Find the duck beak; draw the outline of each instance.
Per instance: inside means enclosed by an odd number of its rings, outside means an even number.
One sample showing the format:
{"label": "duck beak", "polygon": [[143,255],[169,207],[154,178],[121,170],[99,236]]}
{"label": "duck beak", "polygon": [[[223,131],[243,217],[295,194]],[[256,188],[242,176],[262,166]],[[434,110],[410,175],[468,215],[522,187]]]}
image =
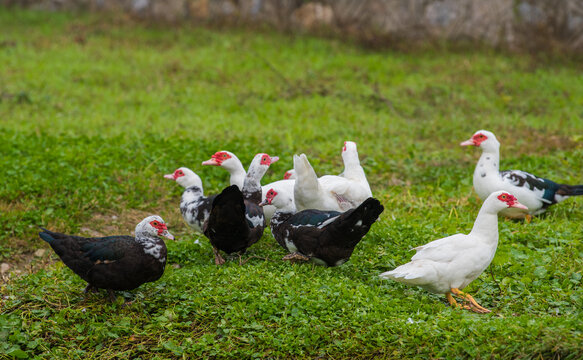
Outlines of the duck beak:
{"label": "duck beak", "polygon": [[173,174],[167,174],[163,176],[165,177],[164,178],[172,180],[176,180],[175,179]]}
{"label": "duck beak", "polygon": [[279,157],[275,156],[270,156],[270,164],[271,164],[278,161],[279,159]]}
{"label": "duck beak", "polygon": [[264,200],[257,205],[261,207],[262,207],[266,205],[269,205],[269,201],[266,199]]}
{"label": "duck beak", "polygon": [[518,202],[517,201],[509,207],[521,209],[528,210],[528,209],[529,208],[524,205]]}
{"label": "duck beak", "polygon": [[202,166],[203,165],[220,166],[220,163],[219,163],[213,158],[210,159],[202,162]]}
{"label": "duck beak", "polygon": [[465,141],[460,143],[460,146],[475,146],[475,144],[473,140],[471,139]]}
{"label": "duck beak", "polygon": [[175,238],[172,234],[167,231],[169,230],[165,230],[159,235],[162,236],[171,240],[175,240]]}

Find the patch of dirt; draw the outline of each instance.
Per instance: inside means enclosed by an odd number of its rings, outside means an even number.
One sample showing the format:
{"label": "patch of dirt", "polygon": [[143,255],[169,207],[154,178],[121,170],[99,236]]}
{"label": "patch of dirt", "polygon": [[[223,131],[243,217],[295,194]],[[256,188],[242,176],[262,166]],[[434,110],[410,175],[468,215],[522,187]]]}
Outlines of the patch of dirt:
{"label": "patch of dirt", "polygon": [[52,250],[47,244],[47,248],[40,248],[33,252],[29,252],[17,254],[11,257],[9,261],[0,263],[0,279],[2,283],[7,283],[9,279],[36,272],[41,269],[49,266],[59,259],[57,256],[52,254]]}

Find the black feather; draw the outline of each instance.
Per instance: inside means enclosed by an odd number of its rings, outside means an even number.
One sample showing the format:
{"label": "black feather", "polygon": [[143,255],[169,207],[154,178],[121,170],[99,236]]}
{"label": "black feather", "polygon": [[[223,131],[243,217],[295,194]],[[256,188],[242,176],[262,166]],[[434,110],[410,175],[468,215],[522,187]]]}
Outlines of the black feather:
{"label": "black feather", "polygon": [[292,251],[289,246],[294,246],[298,252],[308,257],[318,259],[325,262],[329,266],[335,266],[345,262],[349,259],[355,247],[369,230],[371,226],[377,219],[384,209],[378,200],[369,198],[356,208],[343,213],[314,210],[305,210],[296,214],[276,212],[273,217],[271,223],[272,233],[279,244],[287,250]]}
{"label": "black feather", "polygon": [[70,269],[93,287],[114,290],[131,290],[146,282],[155,281],[161,277],[165,269],[166,248],[163,241],[158,239],[162,247],[161,256],[165,259],[162,262],[156,258],[145,253],[143,247],[131,236],[112,236],[97,238],[88,238],[54,232],[43,228],[39,235],[43,240],[47,241],[55,252]]}
{"label": "black feather", "polygon": [[[262,208],[253,202],[244,199],[243,194],[235,184],[224,189],[221,193],[217,195],[213,201],[211,210],[207,225],[204,232],[214,247],[227,253],[244,252],[248,247],[257,242],[263,233],[265,222]],[[257,226],[253,225],[247,218],[248,217],[261,219],[261,224]]]}

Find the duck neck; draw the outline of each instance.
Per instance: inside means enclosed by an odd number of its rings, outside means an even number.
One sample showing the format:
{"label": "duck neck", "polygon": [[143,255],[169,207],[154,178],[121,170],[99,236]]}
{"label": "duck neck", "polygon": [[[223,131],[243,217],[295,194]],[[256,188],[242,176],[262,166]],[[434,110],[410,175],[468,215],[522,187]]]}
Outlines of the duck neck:
{"label": "duck neck", "polygon": [[260,167],[256,167],[252,164],[250,167],[248,172],[244,179],[242,190],[243,195],[245,200],[249,200],[258,204],[261,202],[262,192],[260,181],[266,171],[266,168]]}
{"label": "duck neck", "polygon": [[241,190],[243,189],[244,183],[246,177],[246,173],[244,169],[242,163],[241,165],[240,161],[237,167],[233,169],[229,169],[230,177],[230,185],[235,185]]}
{"label": "duck neck", "polygon": [[494,149],[483,150],[482,154],[477,164],[475,169],[474,176],[486,177],[484,176],[489,173],[494,173],[499,174],[499,148],[492,148]]}
{"label": "duck neck", "polygon": [[135,237],[136,242],[142,246],[146,254],[152,256],[164,264],[166,260],[165,248],[165,244],[163,240],[158,237],[138,232]]}
{"label": "duck neck", "polygon": [[472,229],[469,235],[477,235],[481,238],[485,238],[492,242],[497,243],[498,241],[498,216],[497,212],[491,211],[486,203],[485,206],[483,205],[479,212]]}
{"label": "duck neck", "polygon": [[186,188],[182,195],[181,199],[181,203],[180,205],[181,209],[191,204],[192,203],[197,202],[202,198],[204,197],[202,187],[200,187],[196,185]]}
{"label": "duck neck", "polygon": [[345,159],[344,162],[345,168],[344,166],[344,171],[343,173],[345,178],[365,178],[365,174],[363,169],[358,159]]}

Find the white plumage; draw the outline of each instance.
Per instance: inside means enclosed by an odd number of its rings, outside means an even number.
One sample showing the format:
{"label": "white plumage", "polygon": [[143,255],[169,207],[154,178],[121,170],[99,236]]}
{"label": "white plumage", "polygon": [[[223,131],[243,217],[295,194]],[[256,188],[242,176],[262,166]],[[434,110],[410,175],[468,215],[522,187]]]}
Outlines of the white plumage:
{"label": "white plumage", "polygon": [[393,270],[380,274],[381,277],[390,279],[407,284],[421,287],[431,292],[445,294],[452,305],[457,305],[451,294],[460,296],[469,302],[463,307],[481,313],[490,311],[478,305],[471,296],[460,291],[479,276],[490,264],[495,254],[498,243],[498,219],[497,215],[501,210],[509,208],[526,209],[524,205],[520,204],[513,195],[503,191],[491,193],[482,206],[470,234],[457,234],[431,242],[415,248],[416,254],[412,257],[410,262],[400,266]]}

